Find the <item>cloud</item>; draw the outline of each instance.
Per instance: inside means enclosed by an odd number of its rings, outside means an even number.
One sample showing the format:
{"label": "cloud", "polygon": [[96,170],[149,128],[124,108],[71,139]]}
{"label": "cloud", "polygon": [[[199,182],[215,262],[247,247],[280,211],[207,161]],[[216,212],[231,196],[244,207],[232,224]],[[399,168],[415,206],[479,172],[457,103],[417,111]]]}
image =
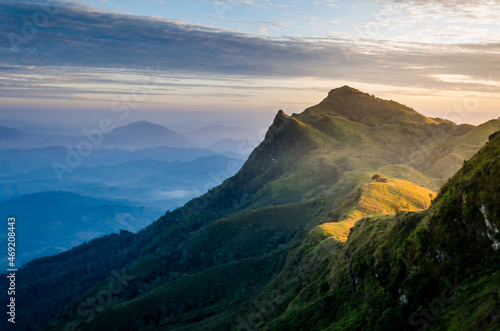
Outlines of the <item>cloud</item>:
{"label": "cloud", "polygon": [[407,11],[418,16],[425,15],[429,15],[438,16],[446,20],[450,18],[454,19],[457,18],[464,22],[470,19],[477,20],[482,20],[482,24],[487,23],[483,20],[494,23],[498,21],[498,12],[500,9],[500,5],[499,1],[483,0],[472,1],[458,0],[377,0],[376,1],[382,4],[394,4]]}
{"label": "cloud", "polygon": [[[45,67],[57,73],[56,68],[78,68],[77,72],[92,72],[97,75],[104,70],[140,70],[148,66],[160,66],[163,75],[237,76],[256,77],[311,77],[401,86],[462,89],[476,88],[480,81],[486,81],[485,73],[489,73],[494,81],[500,81],[500,72],[498,68],[498,56],[500,45],[493,43],[446,45],[371,39],[366,36],[355,40],[336,38],[285,38],[277,39],[257,37],[246,34],[157,18],[110,13],[73,3],[61,3],[54,14],[46,13],[38,2],[0,0],[1,7],[0,16],[0,71],[7,77],[2,84],[19,84],[19,78],[24,72],[26,81]],[[472,83],[440,80],[438,75],[464,75],[470,77]],[[74,73],[71,80],[78,80]],[[43,24],[33,25],[37,20]],[[50,84],[46,81],[39,84]]]}
{"label": "cloud", "polygon": [[[490,0],[477,0],[473,2],[466,0],[389,0],[395,2],[404,2],[410,4],[415,4],[423,6],[428,5],[432,5],[439,4],[448,6],[453,7],[465,8],[470,7],[475,5],[490,4],[493,2]],[[384,0],[382,1],[388,1]]]}
{"label": "cloud", "polygon": [[[293,75],[308,71],[296,65],[306,61],[312,56],[316,58],[330,58],[335,49],[331,48],[326,53],[320,46],[305,42],[272,40],[206,27],[179,23],[157,18],[141,17],[103,12],[80,6],[65,4],[60,7],[57,14],[48,18],[48,25],[37,27],[32,24],[34,15],[43,13],[40,7],[33,3],[20,3],[12,1],[0,1],[3,7],[0,14],[2,19],[0,46],[3,64],[47,66],[90,67],[105,68],[135,68],[153,64],[157,64],[166,69],[176,71],[234,74],[269,75]],[[339,48],[336,55],[341,55]]]}

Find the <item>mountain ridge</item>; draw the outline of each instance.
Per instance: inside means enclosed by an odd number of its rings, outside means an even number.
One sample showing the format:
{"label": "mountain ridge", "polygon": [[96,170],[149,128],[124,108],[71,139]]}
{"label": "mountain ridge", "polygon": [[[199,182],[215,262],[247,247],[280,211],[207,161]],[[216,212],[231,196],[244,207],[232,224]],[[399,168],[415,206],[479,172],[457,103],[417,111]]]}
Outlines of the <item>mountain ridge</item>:
{"label": "mountain ridge", "polygon": [[348,86],[344,86],[339,88],[331,90],[326,98],[317,105],[309,108],[297,116],[299,118],[307,118],[310,122],[312,118],[324,115],[328,115],[333,116],[338,115],[355,122],[361,123],[370,126],[380,126],[386,124],[399,124],[405,122],[415,124],[438,124],[438,122],[417,112],[413,109],[393,101],[389,101],[377,98],[361,91]]}
{"label": "mountain ridge", "polygon": [[0,138],[3,139],[8,139],[13,136],[22,135],[20,134],[25,134],[25,132],[21,131],[20,130],[4,126],[0,126]]}
{"label": "mountain ridge", "polygon": [[116,128],[112,131],[128,130],[132,129],[133,130],[158,130],[161,132],[169,132],[167,133],[174,132],[174,131],[162,125],[154,123],[144,120],[141,120],[133,122]]}

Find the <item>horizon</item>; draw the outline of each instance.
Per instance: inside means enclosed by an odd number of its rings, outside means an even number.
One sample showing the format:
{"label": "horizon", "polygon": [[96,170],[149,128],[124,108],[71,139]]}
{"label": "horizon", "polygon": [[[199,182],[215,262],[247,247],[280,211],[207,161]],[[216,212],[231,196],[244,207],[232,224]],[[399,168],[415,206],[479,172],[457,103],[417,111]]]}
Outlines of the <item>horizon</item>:
{"label": "horizon", "polygon": [[[295,113],[287,109],[281,109],[275,108],[270,111],[253,113],[249,118],[246,113],[228,112],[219,111],[215,112],[191,111],[187,112],[177,111],[151,111],[145,110],[134,112],[128,111],[125,120],[117,120],[117,128],[126,126],[130,124],[143,121],[160,125],[181,134],[207,127],[219,125],[225,127],[242,128],[260,131],[266,130],[272,122],[277,113],[282,110],[288,115],[301,114],[307,107]],[[80,135],[82,130],[98,123],[100,119],[105,118],[111,115],[116,116],[113,111],[99,110],[61,110],[41,109],[19,112],[19,109],[1,109],[0,126],[16,129],[28,133],[46,133],[50,132],[73,135]],[[480,125],[500,117],[472,122],[454,122],[458,124],[465,124]],[[35,130],[27,130],[19,129],[17,125],[10,124],[17,122],[21,125],[33,125]],[[401,104],[410,108],[425,116],[432,118],[447,118],[427,115],[408,105]],[[361,91],[360,92],[382,99],[375,95]],[[398,102],[398,100],[384,99]],[[329,91],[340,88],[338,87]]]}

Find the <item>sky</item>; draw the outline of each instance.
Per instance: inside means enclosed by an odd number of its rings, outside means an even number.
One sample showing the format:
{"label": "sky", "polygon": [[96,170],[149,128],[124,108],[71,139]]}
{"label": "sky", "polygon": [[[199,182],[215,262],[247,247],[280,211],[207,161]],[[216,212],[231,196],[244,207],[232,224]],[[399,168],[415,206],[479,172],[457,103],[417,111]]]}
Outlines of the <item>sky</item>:
{"label": "sky", "polygon": [[348,85],[377,96],[403,103],[428,116],[446,118],[458,123],[479,124],[499,116],[500,64],[500,1],[424,0],[320,0],[316,1],[226,0],[82,0],[78,1],[0,0],[0,118],[16,118],[26,120],[91,125],[106,113],[117,113],[125,108],[130,115],[126,121],[144,119],[164,123],[175,123],[189,120],[201,123],[220,123],[258,127],[269,123],[280,108],[289,114],[298,113],[322,100],[332,88]]}

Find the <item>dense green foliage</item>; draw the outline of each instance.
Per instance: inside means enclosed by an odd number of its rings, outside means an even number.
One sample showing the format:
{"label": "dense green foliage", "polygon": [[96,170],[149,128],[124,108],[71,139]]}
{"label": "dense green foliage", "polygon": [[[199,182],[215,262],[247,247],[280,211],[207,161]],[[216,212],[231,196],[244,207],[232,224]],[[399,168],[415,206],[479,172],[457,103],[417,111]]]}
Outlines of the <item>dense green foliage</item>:
{"label": "dense green foliage", "polygon": [[279,276],[262,296],[270,295],[274,291],[287,294],[288,298],[286,309],[281,309],[270,319],[258,326],[271,330],[380,330],[442,329],[447,330],[496,330],[500,328],[499,274],[500,260],[498,253],[498,230],[500,226],[499,208],[500,176],[500,137],[493,140],[472,159],[445,185],[429,210],[418,213],[399,213],[395,216],[369,217],[357,222],[345,246],[339,246],[328,237],[298,249],[288,260],[298,260],[300,266],[315,266],[302,273],[300,286],[292,286],[290,272],[285,277]]}

